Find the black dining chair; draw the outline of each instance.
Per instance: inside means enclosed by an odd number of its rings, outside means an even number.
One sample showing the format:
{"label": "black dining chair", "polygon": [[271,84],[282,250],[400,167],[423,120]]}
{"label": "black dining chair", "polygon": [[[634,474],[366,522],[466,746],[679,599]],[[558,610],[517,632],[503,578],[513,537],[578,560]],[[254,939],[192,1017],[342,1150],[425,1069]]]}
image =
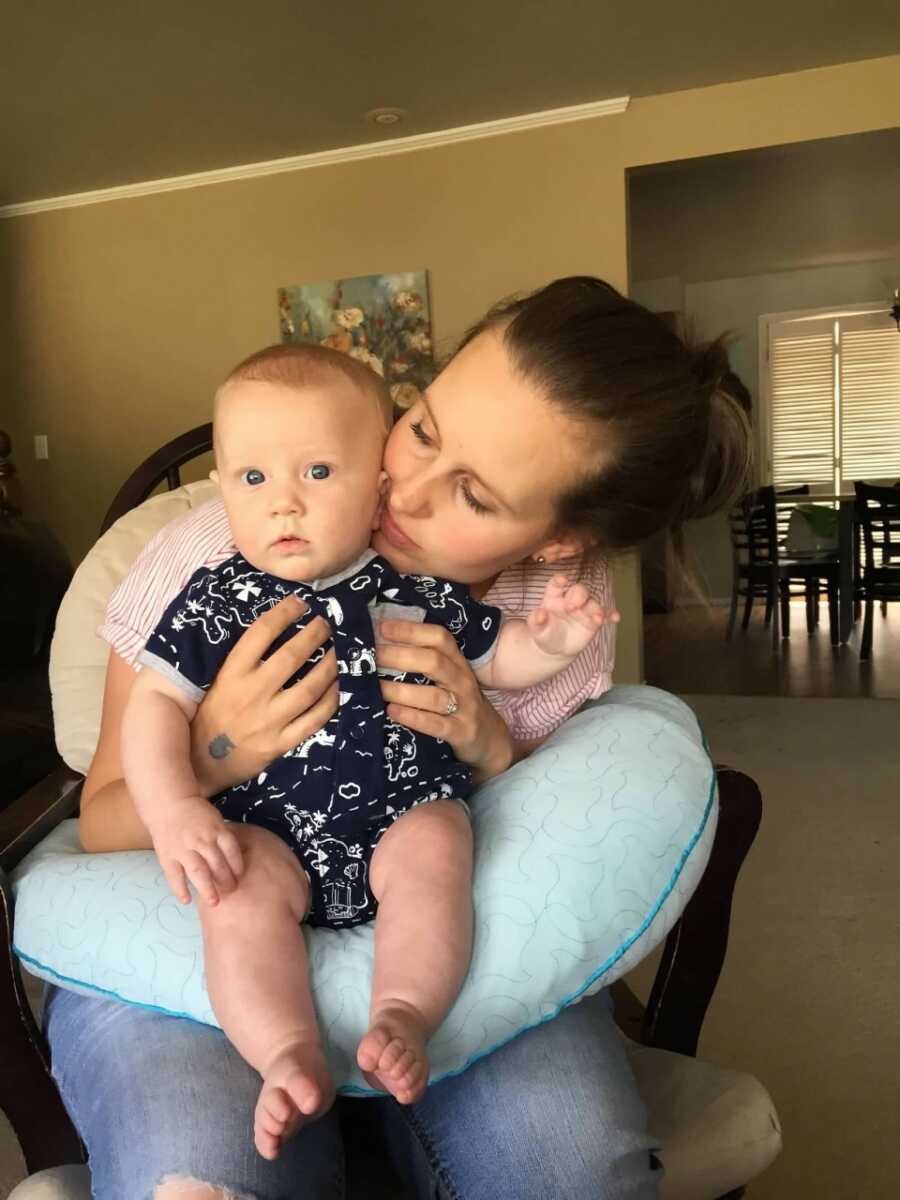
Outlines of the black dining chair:
{"label": "black dining chair", "polygon": [[[880,605],[882,617],[887,617],[887,601],[882,600]],[[898,480],[891,486],[896,489],[900,489],[900,480]]]}
{"label": "black dining chair", "polygon": [[888,603],[900,600],[900,491],[897,486],[877,486],[858,481],[854,485],[856,496],[856,517],[861,532],[862,548],[861,562],[855,581],[855,601],[865,606],[865,612],[860,653],[861,660],[868,660],[871,656],[873,639],[873,612],[875,602],[881,603],[883,613]]}
{"label": "black dining chair", "polygon": [[[790,637],[790,604],[792,583],[802,583],[807,603],[807,631],[812,634],[818,622],[817,611],[818,595],[823,581],[828,591],[830,635],[832,644],[837,646],[839,639],[838,604],[839,564],[836,552],[800,558],[786,556],[783,547],[789,517],[783,520],[780,528],[775,488],[768,484],[745,496],[729,513],[733,559],[733,585],[726,640],[732,636],[740,598],[745,600],[742,629],[748,628],[755,598],[766,599],[765,624],[773,624],[773,646],[777,651],[781,639]],[[808,490],[792,494],[808,494]]]}
{"label": "black dining chair", "polygon": [[[816,578],[788,578],[788,589],[790,599],[804,598],[806,603],[807,632],[812,633],[819,626],[821,592],[823,580]],[[795,508],[795,503],[785,504],[780,502],[787,499],[792,501],[799,496],[810,497],[811,491],[809,484],[777,489],[775,493],[777,534],[781,558],[785,557],[784,549],[789,536],[791,519]]]}

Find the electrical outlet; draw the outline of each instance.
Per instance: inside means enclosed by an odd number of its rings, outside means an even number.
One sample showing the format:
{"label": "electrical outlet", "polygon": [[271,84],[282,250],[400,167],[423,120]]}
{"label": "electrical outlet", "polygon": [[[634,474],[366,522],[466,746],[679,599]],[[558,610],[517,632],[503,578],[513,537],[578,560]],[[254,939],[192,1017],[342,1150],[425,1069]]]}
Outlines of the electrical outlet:
{"label": "electrical outlet", "polygon": [[35,460],[49,460],[49,455],[48,439],[47,435],[35,435],[34,440]]}

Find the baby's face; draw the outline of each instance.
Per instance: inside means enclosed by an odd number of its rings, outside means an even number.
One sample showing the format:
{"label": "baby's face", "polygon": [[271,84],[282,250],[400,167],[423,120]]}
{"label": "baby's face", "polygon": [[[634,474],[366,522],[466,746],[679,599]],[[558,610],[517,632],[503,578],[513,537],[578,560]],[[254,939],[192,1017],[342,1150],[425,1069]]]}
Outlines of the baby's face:
{"label": "baby's face", "polygon": [[325,383],[300,389],[280,384],[240,381],[227,384],[218,395],[215,417],[216,472],[237,548],[252,565],[286,580],[302,582],[330,576],[350,565],[368,545],[378,514],[382,454],[386,434],[374,398],[337,376]]}

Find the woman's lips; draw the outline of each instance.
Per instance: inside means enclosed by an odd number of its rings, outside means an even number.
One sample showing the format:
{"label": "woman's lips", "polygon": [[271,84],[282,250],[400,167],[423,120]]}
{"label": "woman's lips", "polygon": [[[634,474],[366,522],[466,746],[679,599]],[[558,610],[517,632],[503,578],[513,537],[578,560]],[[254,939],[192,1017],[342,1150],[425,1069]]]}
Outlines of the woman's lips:
{"label": "woman's lips", "polygon": [[389,543],[400,549],[418,548],[416,543],[408,537],[395,521],[388,507],[384,507],[379,524],[381,531]]}

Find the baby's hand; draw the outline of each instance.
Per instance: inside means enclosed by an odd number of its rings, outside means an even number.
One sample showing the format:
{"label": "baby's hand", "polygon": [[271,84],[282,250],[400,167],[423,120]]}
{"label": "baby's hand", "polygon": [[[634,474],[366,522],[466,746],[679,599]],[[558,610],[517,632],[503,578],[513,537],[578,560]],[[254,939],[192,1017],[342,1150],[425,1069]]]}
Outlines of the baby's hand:
{"label": "baby's hand", "polygon": [[528,615],[527,624],[535,643],[546,653],[572,659],[585,648],[603,624],[619,622],[618,610],[604,608],[590,594],[585,586],[579,583],[570,583],[564,575],[556,575],[547,584],[541,605]]}
{"label": "baby's hand", "polygon": [[198,796],[184,799],[170,805],[157,815],[150,830],[156,854],[170,887],[177,899],[186,905],[191,899],[188,881],[194,885],[201,899],[212,905],[217,904],[221,894],[233,891],[243,870],[242,852],[237,839],[217,809],[205,798]]}

